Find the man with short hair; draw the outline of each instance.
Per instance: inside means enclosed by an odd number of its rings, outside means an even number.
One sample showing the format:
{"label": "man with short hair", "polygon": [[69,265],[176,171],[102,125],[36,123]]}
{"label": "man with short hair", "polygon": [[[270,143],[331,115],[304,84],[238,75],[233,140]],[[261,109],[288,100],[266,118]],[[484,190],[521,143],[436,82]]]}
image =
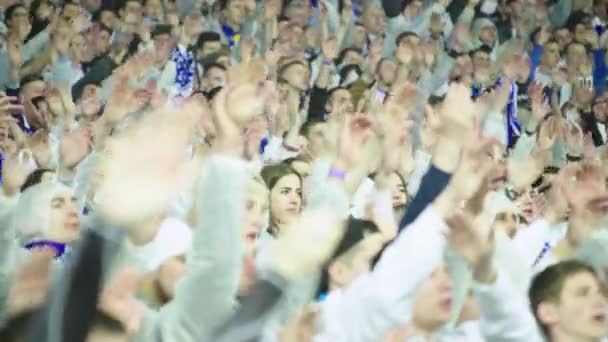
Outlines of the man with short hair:
{"label": "man with short hair", "polygon": [[595,272],[590,266],[578,261],[568,260],[551,266],[540,273],[533,279],[529,292],[531,307],[534,315],[547,340],[551,342],[574,341],[599,341],[607,334],[607,315],[606,311],[607,301]]}

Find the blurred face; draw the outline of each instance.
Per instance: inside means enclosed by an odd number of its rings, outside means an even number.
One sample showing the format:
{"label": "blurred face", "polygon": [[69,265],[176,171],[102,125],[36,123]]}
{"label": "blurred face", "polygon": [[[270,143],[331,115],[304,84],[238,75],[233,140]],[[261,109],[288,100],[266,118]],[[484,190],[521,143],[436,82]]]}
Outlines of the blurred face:
{"label": "blurred face", "polygon": [[163,14],[161,1],[159,0],[148,0],[146,1],[145,10],[145,14],[146,18],[155,19],[161,20]]}
{"label": "blurred face", "polygon": [[54,195],[50,202],[51,208],[49,222],[48,239],[57,242],[71,242],[77,239],[79,235],[80,224],[77,206],[76,199],[72,191],[62,190]]}
{"label": "blurred face", "polygon": [[452,282],[444,266],[440,266],[427,280],[421,287],[416,295],[413,311],[413,323],[418,327],[427,331],[434,331],[446,323],[450,318],[452,306]]}
{"label": "blurred face", "polygon": [[331,96],[330,109],[329,107],[330,113],[335,113],[338,111],[347,112],[352,112],[354,109],[351,93],[345,89],[338,89],[333,92]]}
{"label": "blurred face", "polygon": [[234,25],[241,25],[245,22],[246,18],[246,12],[245,3],[241,0],[229,0],[228,4],[226,8],[223,13],[228,23]]}
{"label": "blurred face", "polygon": [[21,96],[24,102],[30,101],[31,99],[35,97],[42,96],[44,93],[45,89],[45,85],[43,81],[34,81],[26,84],[21,90]]}
{"label": "blurred face", "polygon": [[206,89],[210,90],[214,88],[224,86],[226,83],[226,73],[224,70],[217,67],[214,67],[208,70],[203,81]]}
{"label": "blurred face", "polygon": [[422,1],[416,0],[417,1],[412,1],[406,6],[404,10],[404,14],[409,17],[412,18],[420,14],[422,7],[423,6]]}
{"label": "blurred face", "polygon": [[388,181],[389,189],[391,189],[392,198],[392,202],[393,208],[399,208],[405,206],[407,202],[407,193],[406,188],[401,179],[396,173],[392,173],[389,177]]}
{"label": "blurred face", "polygon": [[203,57],[207,56],[220,50],[222,46],[220,41],[208,41],[210,42],[206,42],[200,50],[199,53],[200,56]]}
{"label": "blurred face", "polygon": [[368,32],[374,35],[380,35],[384,29],[385,21],[385,14],[383,10],[380,6],[370,5],[363,14],[363,23],[367,31]]}
{"label": "blurred face", "polygon": [[265,226],[266,214],[268,210],[267,194],[265,188],[257,190],[257,186],[264,187],[260,184],[255,184],[256,191],[250,191],[246,201],[246,211],[241,232],[245,250],[244,251],[243,267],[239,285],[239,294],[246,294],[256,280],[256,276],[255,259],[257,243],[261,232]]}
{"label": "blurred face", "polygon": [[490,65],[490,55],[483,51],[477,51],[473,56],[472,61],[474,70],[486,70]]}
{"label": "blurred face", "polygon": [[287,69],[283,75],[283,78],[289,82],[293,86],[297,88],[301,91],[308,89],[309,71],[307,67],[301,64],[294,64]]}
{"label": "blurred face", "polygon": [[293,23],[301,27],[305,27],[309,22],[312,14],[312,10],[309,2],[302,0],[294,0],[290,2],[285,11],[286,17]]}
{"label": "blurred face", "polygon": [[579,44],[571,44],[567,50],[567,64],[572,67],[576,68],[582,64],[586,61],[586,51],[583,45]]}
{"label": "blurred face", "polygon": [[271,220],[280,223],[290,223],[299,215],[301,207],[302,189],[302,185],[298,176],[294,174],[289,174],[282,177],[275,185],[270,194]]}
{"label": "blurred face", "polygon": [[367,42],[367,32],[364,26],[360,25],[356,25],[354,28],[353,35],[353,47],[360,48],[358,49],[363,49],[363,48]]}
{"label": "blurred face", "polygon": [[35,15],[37,19],[41,20],[48,19],[52,12],[53,8],[48,2],[43,2],[36,11]]}
{"label": "blurred face", "polygon": [[101,6],[102,2],[101,0],[83,0],[81,3],[84,8],[91,13],[93,13],[99,10]]}
{"label": "blurred face", "polygon": [[560,51],[562,51],[570,44],[572,40],[572,36],[569,30],[565,29],[560,29],[555,32],[554,37],[557,41],[559,46]]}
{"label": "blurred face", "polygon": [[510,9],[510,13],[512,18],[517,18],[521,17],[523,11],[523,7],[521,2],[520,1],[516,1],[512,3],[511,3],[509,7]]}
{"label": "blurred face", "polygon": [[242,236],[245,248],[245,254],[249,256],[254,256],[258,239],[261,232],[265,225],[266,214],[268,210],[268,203],[265,194],[265,188],[262,196],[257,193],[250,193],[246,201],[246,212],[242,229]]}
{"label": "blurred face", "polygon": [[325,132],[326,124],[322,123],[319,123],[311,127],[310,127],[307,138],[308,139],[308,143],[307,147],[309,152],[311,153],[313,158],[319,155],[323,148],[325,139]]}
{"label": "blurred face", "polygon": [[100,18],[100,22],[106,26],[114,30],[116,29],[117,23],[117,17],[115,13],[109,10],[103,10],[101,13]]}
{"label": "blurred face", "polygon": [[110,33],[104,30],[103,30],[98,33],[97,38],[95,42],[95,46],[96,54],[98,55],[102,55],[108,52],[111,44],[111,37]]}
{"label": "blurred face", "polygon": [[582,24],[579,24],[575,26],[574,33],[574,39],[578,42],[583,43],[587,40],[585,40],[585,35],[587,31],[587,27],[586,26]]}
{"label": "blurred face", "polygon": [[544,50],[543,48],[542,62],[547,68],[551,68],[552,69],[556,67],[560,59],[560,54],[559,45],[556,43],[550,43],[545,45]]}
{"label": "blurred face", "polygon": [[143,14],[143,9],[141,4],[137,1],[128,1],[125,6],[126,7],[122,10],[121,17],[122,15],[122,20],[129,24],[137,24],[141,23],[142,18]]}
{"label": "blurred face", "polygon": [[70,46],[70,55],[73,62],[81,62],[83,59],[84,54],[85,50],[86,47],[84,37],[79,34],[75,36],[71,39]]}
{"label": "blurred face", "polygon": [[19,6],[14,10],[12,15],[10,19],[8,20],[7,21],[7,25],[9,29],[16,29],[21,26],[29,23],[29,17],[28,12],[25,7]]}
{"label": "blurred face", "polygon": [[69,3],[64,6],[63,11],[62,13],[64,18],[68,21],[73,19],[77,17],[80,12],[80,8],[76,5],[71,3]]}
{"label": "blurred face", "polygon": [[165,64],[170,56],[171,51],[173,47],[173,43],[174,43],[169,34],[159,34],[154,37],[154,46],[156,50],[156,62],[159,64]]}
{"label": "blurred face", "polygon": [[361,275],[371,270],[371,264],[374,258],[380,251],[383,245],[381,233],[372,233],[367,236],[350,250],[346,252],[330,265],[329,273],[332,286],[340,288],[348,286],[354,280]]}
{"label": "blurred face", "polygon": [[607,116],[608,106],[608,102],[604,101],[598,101],[600,102],[596,102],[593,106],[593,113],[597,121],[604,122],[606,122]]}
{"label": "blurred face", "polygon": [[555,317],[548,323],[550,327],[551,331],[558,331],[565,335],[584,340],[603,337],[606,333],[606,300],[600,289],[600,285],[597,278],[592,274],[588,272],[580,272],[569,277],[565,282],[558,302],[549,304],[555,312]]}
{"label": "blurred face", "polygon": [[350,50],[344,55],[344,58],[342,62],[342,65],[361,65],[363,61],[363,58],[360,53]]}
{"label": "blurred face", "polygon": [[479,37],[480,41],[489,46],[492,47],[496,41],[497,36],[496,32],[494,28],[490,26],[485,26],[480,30],[479,35]]}
{"label": "blurred face", "polygon": [[397,66],[393,61],[387,60],[383,60],[381,63],[379,73],[379,81],[385,85],[390,87],[394,83],[396,76]]}

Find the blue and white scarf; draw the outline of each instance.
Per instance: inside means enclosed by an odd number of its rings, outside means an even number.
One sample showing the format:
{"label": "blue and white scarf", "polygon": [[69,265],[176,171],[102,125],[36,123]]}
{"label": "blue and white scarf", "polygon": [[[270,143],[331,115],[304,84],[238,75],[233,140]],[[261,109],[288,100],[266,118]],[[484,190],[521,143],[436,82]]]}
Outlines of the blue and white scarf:
{"label": "blue and white scarf", "polygon": [[192,52],[186,49],[181,49],[177,46],[173,51],[170,60],[176,64],[176,70],[175,85],[176,95],[187,97],[191,95],[195,78],[196,66],[193,54]]}
{"label": "blue and white scarf", "polygon": [[[512,146],[520,135],[521,133],[521,126],[517,117],[518,111],[517,99],[518,89],[516,82],[512,82],[511,86],[511,90],[509,96],[509,100],[506,107],[506,116],[507,134],[507,138],[508,146]],[[501,85],[502,81],[500,78],[497,82],[497,86]]]}

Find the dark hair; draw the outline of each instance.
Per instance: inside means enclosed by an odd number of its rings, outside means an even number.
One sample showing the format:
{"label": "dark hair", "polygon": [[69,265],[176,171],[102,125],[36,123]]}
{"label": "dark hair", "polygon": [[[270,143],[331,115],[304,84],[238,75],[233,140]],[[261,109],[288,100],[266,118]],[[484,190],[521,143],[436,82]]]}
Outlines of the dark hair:
{"label": "dark hair", "polygon": [[348,47],[344,49],[342,49],[342,50],[335,61],[335,63],[339,65],[342,64],[344,59],[349,52],[359,53],[357,54],[361,55],[362,53],[361,49],[360,49],[353,47]]}
{"label": "dark hair", "polygon": [[30,83],[39,81],[44,82],[43,78],[39,75],[35,74],[31,75],[30,75],[23,77],[20,81],[20,91],[28,84]]}
{"label": "dark hair", "polygon": [[53,7],[54,9],[55,5],[53,3],[47,0],[34,0],[30,5],[29,14],[31,18],[35,18],[37,10],[44,4],[47,4]]}
{"label": "dark hair", "polygon": [[326,121],[321,118],[312,118],[308,120],[302,125],[302,126],[299,132],[299,134],[303,136],[308,137],[309,134],[312,127],[317,126],[315,125],[326,123]]}
{"label": "dark hair", "polygon": [[4,22],[6,23],[9,21],[8,20],[12,19],[14,13],[19,7],[24,8],[27,12],[27,10],[26,6],[20,3],[18,3],[10,6],[5,10],[4,15]]}
{"label": "dark hair", "polygon": [[31,173],[29,174],[24,183],[21,187],[20,191],[23,192],[32,186],[36,185],[40,183],[41,183],[43,177],[45,173],[50,172],[54,172],[54,171],[50,169],[43,168],[41,169],[37,169]]}
{"label": "dark hair", "polygon": [[344,235],[335,250],[331,257],[323,267],[321,277],[317,291],[317,296],[328,292],[330,279],[329,268],[334,261],[341,256],[349,251],[364,239],[368,234],[379,232],[378,227],[372,221],[357,219],[350,216],[346,224],[346,229]]}
{"label": "dark hair", "polygon": [[540,304],[544,302],[555,302],[559,300],[562,291],[565,283],[572,276],[583,272],[587,272],[595,276],[596,274],[592,267],[582,262],[574,260],[567,260],[551,266],[539,273],[532,279],[531,285],[528,293],[532,312],[545,336],[549,337],[549,331],[547,326],[542,323],[539,319],[537,311]]}
{"label": "dark hair", "polygon": [[105,31],[111,36],[113,32],[113,30],[107,26],[101,23],[99,23],[98,26],[99,32],[104,31]]}
{"label": "dark hair", "polygon": [[155,38],[157,36],[165,34],[170,35],[171,35],[173,29],[172,25],[164,24],[158,24],[156,25],[155,25],[153,30],[151,33],[151,38]]}
{"label": "dark hair", "polygon": [[202,49],[206,43],[211,42],[221,42],[221,38],[220,34],[214,31],[205,31],[201,33],[200,33],[197,39],[196,46],[197,48]]}
{"label": "dark hair", "polygon": [[212,63],[210,63],[203,66],[203,77],[205,77],[210,69],[216,68],[220,69],[224,71],[227,71],[227,69],[224,65],[214,62]]}
{"label": "dark hair", "polygon": [[288,175],[296,175],[302,185],[302,179],[300,175],[289,165],[285,163],[278,163],[280,164],[269,165],[264,167],[261,172],[261,176],[268,189],[271,190],[275,187],[279,180]]}
{"label": "dark hair", "polygon": [[399,45],[403,39],[404,39],[411,36],[418,37],[420,37],[415,33],[410,31],[406,31],[401,33],[400,33],[397,37],[395,41],[395,45]]}
{"label": "dark hair", "polygon": [[489,47],[485,45],[481,45],[480,47],[469,52],[469,54],[471,58],[478,53],[485,53],[489,55],[493,54],[492,53],[492,49]]}
{"label": "dark hair", "polygon": [[223,87],[216,87],[214,88],[213,88],[204,93],[205,97],[209,102],[213,100],[217,94],[221,91]]}
{"label": "dark hair", "polygon": [[292,60],[281,65],[278,70],[277,74],[280,80],[283,76],[292,66],[299,65],[303,66],[308,68],[310,66],[300,60]]}

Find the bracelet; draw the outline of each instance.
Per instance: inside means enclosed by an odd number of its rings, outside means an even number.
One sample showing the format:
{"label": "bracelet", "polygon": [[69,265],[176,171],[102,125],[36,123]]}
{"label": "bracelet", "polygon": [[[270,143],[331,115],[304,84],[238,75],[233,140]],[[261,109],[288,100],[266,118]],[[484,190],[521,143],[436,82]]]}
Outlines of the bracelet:
{"label": "bracelet", "polygon": [[282,147],[283,145],[283,148],[290,152],[294,152],[295,153],[299,152],[299,148],[289,145],[284,142],[283,141]]}
{"label": "bracelet", "polygon": [[322,64],[326,66],[333,66],[334,64],[333,60],[329,59],[328,60],[324,60]]}
{"label": "bracelet", "polygon": [[584,158],[581,156],[575,156],[567,154],[566,153],[566,157],[567,161],[571,162],[575,162],[580,161]]}
{"label": "bracelet", "polygon": [[532,136],[536,134],[536,131],[530,132],[530,131],[526,129],[525,131],[524,131],[526,135],[531,136]]}
{"label": "bracelet", "polygon": [[329,172],[329,177],[331,178],[335,178],[341,180],[345,180],[347,174],[345,171],[334,168],[331,168]]}

